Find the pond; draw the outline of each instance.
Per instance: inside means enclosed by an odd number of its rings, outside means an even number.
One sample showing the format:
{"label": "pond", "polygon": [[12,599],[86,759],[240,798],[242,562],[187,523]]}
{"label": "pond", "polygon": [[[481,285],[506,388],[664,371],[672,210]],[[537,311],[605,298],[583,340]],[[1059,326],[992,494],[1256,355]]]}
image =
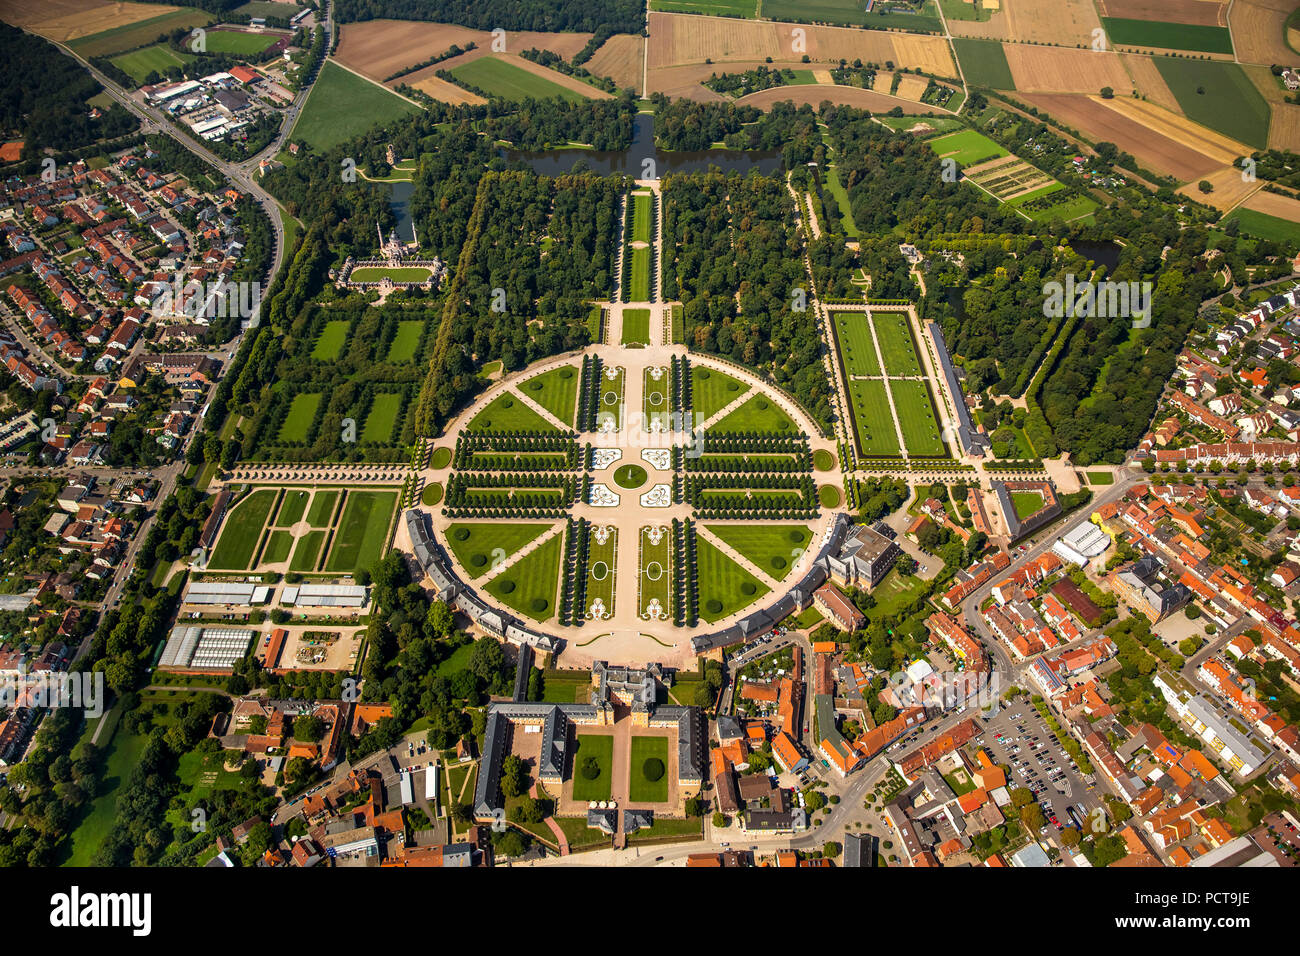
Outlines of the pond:
{"label": "pond", "polygon": [[1108,274],[1114,270],[1118,264],[1121,247],[1113,241],[1095,242],[1076,240],[1070,243],[1074,251],[1086,259],[1090,259],[1099,267],[1104,266]]}
{"label": "pond", "polygon": [[[756,169],[765,176],[779,172],[783,163],[780,151],[753,151],[722,149],[690,151],[666,151],[655,146],[653,116],[642,113],[634,118],[634,139],[627,151],[600,151],[578,148],[563,148],[543,151],[501,150],[503,157],[512,162],[521,162],[540,175],[555,176],[567,174],[581,161],[587,169],[601,175],[626,174],[638,178],[660,178],[669,173],[705,172],[711,167],[717,167],[724,172],[736,171],[743,176]],[[653,160],[653,175],[647,175],[650,160]]]}

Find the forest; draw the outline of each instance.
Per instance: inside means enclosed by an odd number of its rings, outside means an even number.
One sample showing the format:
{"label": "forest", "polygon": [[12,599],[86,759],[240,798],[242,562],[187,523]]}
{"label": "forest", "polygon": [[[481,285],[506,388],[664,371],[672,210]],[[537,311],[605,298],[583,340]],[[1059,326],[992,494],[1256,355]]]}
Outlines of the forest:
{"label": "forest", "polygon": [[782,181],[762,176],[713,173],[670,176],[664,180],[664,284],[667,297],[683,302],[686,342],[693,349],[724,356],[766,375],[795,396],[821,425],[830,422],[829,386],[820,357],[820,341],[816,326],[805,311],[797,311],[797,293],[807,282],[802,260],[803,241],[794,224],[794,202]]}
{"label": "forest", "polygon": [[101,139],[122,136],[136,129],[136,120],[123,109],[115,107],[105,110],[99,119],[91,119],[88,101],[102,91],[102,87],[73,59],[42,38],[0,22],[0,61],[6,65],[0,76],[0,131],[12,132],[25,141],[24,158],[37,157],[46,148],[69,150],[87,146]]}
{"label": "forest", "polygon": [[335,0],[334,18],[340,23],[377,19],[421,20],[456,24],[482,30],[504,29],[509,30],[555,32],[595,32],[602,27],[618,33],[640,33],[644,26],[644,5],[638,0]]}

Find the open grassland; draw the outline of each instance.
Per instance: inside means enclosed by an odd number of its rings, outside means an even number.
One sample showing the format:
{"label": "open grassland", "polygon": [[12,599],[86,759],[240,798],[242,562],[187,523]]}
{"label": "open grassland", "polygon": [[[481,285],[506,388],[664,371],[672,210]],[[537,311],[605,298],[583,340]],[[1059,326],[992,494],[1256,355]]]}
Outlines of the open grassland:
{"label": "open grassland", "polygon": [[847,383],[859,453],[864,457],[898,457],[901,453],[894,421],[889,406],[888,399],[883,381],[858,379]]}
{"label": "open grassland", "polygon": [[694,365],[691,372],[692,398],[694,412],[705,420],[711,417],[750,389],[749,385],[715,369]]}
{"label": "open grassland", "polygon": [[139,85],[143,85],[151,72],[161,74],[170,67],[183,65],[194,60],[194,56],[179,54],[163,43],[119,55],[111,60],[114,65],[127,74]]}
{"label": "open grassland", "polygon": [[1015,82],[1002,44],[992,41],[965,39],[953,39],[953,45],[967,82],[970,86],[1008,90],[1015,89]]}
{"label": "open grassland", "polygon": [[398,491],[350,490],[347,496],[325,566],[326,571],[350,573],[373,567],[381,558],[388,541],[392,518],[399,498]]}
{"label": "open grassland", "polygon": [[474,580],[495,569],[505,561],[554,526],[551,522],[538,523],[526,522],[482,522],[468,521],[451,524],[446,531],[447,543],[459,563]]}
{"label": "open grassland", "polygon": [[246,570],[251,564],[261,538],[261,534],[277,498],[278,490],[271,488],[256,489],[231,508],[223,523],[220,535],[208,563],[208,568],[224,570]]}
{"label": "open grassland", "polygon": [[929,140],[928,145],[940,158],[951,158],[963,167],[1006,155],[1008,151],[975,130],[965,130]]}
{"label": "open grassland", "polygon": [[768,592],[769,588],[702,536],[697,536],[698,607],[700,617],[711,624],[751,604]]}
{"label": "open grassland", "polygon": [[572,427],[576,408],[578,378],[576,369],[572,366],[565,365],[530,378],[518,386],[521,392],[555,416],[561,422]]}
{"label": "open grassland", "polygon": [[292,138],[305,140],[318,150],[323,152],[336,145],[356,137],[376,125],[391,123],[420,109],[408,101],[328,60],[323,67],[293,130]]}
{"label": "open grassland", "polygon": [[1188,118],[1220,134],[1259,148],[1266,147],[1269,119],[1268,104],[1241,68],[1234,63],[1167,57],[1158,57],[1154,62]]}
{"label": "open grassland", "polygon": [[555,614],[555,600],[564,534],[556,534],[488,582],[485,589],[501,603],[537,621],[544,621]]}
{"label": "open grassland", "polygon": [[882,375],[879,359],[871,333],[871,328],[865,313],[837,310],[832,313],[843,371],[846,376],[864,375],[869,377]]}
{"label": "open grassland", "polygon": [[783,580],[808,548],[813,535],[807,526],[796,524],[753,524],[719,523],[706,525],[708,531],[742,555],[756,567],[776,580]]}
{"label": "open grassland", "polygon": [[1229,55],[1233,53],[1231,35],[1226,27],[1116,18],[1104,18],[1103,23],[1113,47],[1148,48],[1178,50]]}

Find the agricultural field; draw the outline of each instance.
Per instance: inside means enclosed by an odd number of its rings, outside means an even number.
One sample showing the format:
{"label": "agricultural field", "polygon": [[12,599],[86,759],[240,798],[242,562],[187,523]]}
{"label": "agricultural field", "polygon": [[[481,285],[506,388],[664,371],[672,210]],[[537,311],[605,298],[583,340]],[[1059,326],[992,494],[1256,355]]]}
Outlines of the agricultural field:
{"label": "agricultural field", "polygon": [[930,147],[940,158],[951,158],[960,166],[964,167],[1008,155],[1006,150],[982,134],[974,130],[963,131],[941,136],[927,142]]}
{"label": "agricultural field", "polygon": [[[590,95],[539,75],[512,62],[498,57],[483,56],[452,68],[450,72],[459,80],[486,92],[489,96],[519,102],[528,99],[546,99],[557,98],[570,102],[580,102],[585,99],[594,98],[600,91],[594,87],[589,87]],[[563,74],[553,74],[559,78]]]}
{"label": "agricultural field", "polygon": [[629,34],[616,34],[602,44],[586,65],[591,72],[599,76],[606,76],[614,80],[620,89],[631,88],[642,94],[643,68],[645,56],[645,42],[642,36]]}
{"label": "agricultural field", "polygon": [[651,0],[650,9],[657,12],[680,13],[713,16],[726,16],[744,18],[753,18],[757,16],[757,0]]}
{"label": "agricultural field", "polygon": [[[649,334],[651,313],[650,309],[624,309],[622,315],[622,322],[621,345],[650,345]],[[648,250],[633,250],[644,252],[648,254]],[[634,259],[634,270],[636,268]]]}
{"label": "agricultural field", "polygon": [[954,38],[952,42],[967,82],[972,86],[1008,90],[1016,89],[1004,49],[1000,43],[984,40]]}
{"label": "agricultural field", "polygon": [[536,621],[544,621],[554,615],[560,563],[564,534],[556,534],[489,581],[485,588],[497,601]]}
{"label": "agricultural field", "polygon": [[[56,39],[62,39],[79,55],[87,59],[131,50],[157,41],[160,35],[179,29],[188,30],[196,26],[207,26],[213,22],[212,15],[191,8],[172,7],[170,12],[161,12],[169,8],[150,5],[124,4],[119,5],[130,8],[122,18],[111,13],[115,4],[109,4],[104,8],[97,8],[87,13],[81,24],[73,25],[72,20],[56,25],[56,21],[48,21],[34,31]],[[87,27],[92,23],[103,25],[110,22],[115,25],[101,27],[100,32],[87,32]],[[150,15],[144,18],[137,15],[146,10]],[[98,18],[102,10],[105,19]]]}
{"label": "agricultural field", "polygon": [[328,572],[351,573],[373,567],[381,558],[388,543],[399,496],[397,490],[385,491],[352,489],[347,492],[324,568]]}
{"label": "agricultural field", "polygon": [[749,390],[749,386],[743,382],[715,369],[694,365],[691,374],[693,411],[704,420],[709,419]]}
{"label": "agricultural field", "polygon": [[586,620],[601,620],[613,615],[615,608],[615,582],[617,577],[618,531],[614,526],[593,525],[588,541],[586,585],[586,596],[587,606],[582,610]]}
{"label": "agricultural field", "polygon": [[775,580],[783,580],[789,573],[811,544],[813,534],[807,526],[795,524],[755,524],[722,523],[705,525],[706,530],[744,556],[755,566]]}
{"label": "agricultural field", "polygon": [[326,61],[293,129],[291,138],[304,140],[321,152],[360,135],[373,126],[393,122],[418,110],[418,106],[330,61]]}
{"label": "agricultural field", "polygon": [[156,44],[113,57],[111,61],[116,67],[126,73],[139,85],[143,85],[151,72],[161,74],[170,67],[184,65],[196,59],[191,55],[178,53],[165,44]]}
{"label": "agricultural field", "polygon": [[576,367],[567,364],[526,380],[517,386],[522,393],[545,409],[559,421],[569,426],[574,424],[577,398],[578,377]]}
{"label": "agricultural field", "polygon": [[1225,221],[1237,221],[1243,234],[1284,243],[1292,250],[1300,248],[1300,224],[1293,220],[1284,219],[1243,206],[1239,207],[1230,214]]}
{"label": "agricultural field", "polygon": [[1227,27],[1105,17],[1102,21],[1112,46],[1164,49],[1231,55],[1233,51],[1231,36]]}
{"label": "agricultural field", "polygon": [[1238,58],[1241,62],[1265,65],[1291,63],[1295,57],[1295,52],[1287,43],[1287,21],[1295,7],[1293,0],[1233,0],[1229,20]]}
{"label": "agricultural field", "polygon": [[673,609],[672,583],[671,538],[667,527],[642,527],[639,532],[638,573],[638,616],[643,619],[654,620],[671,617]]}
{"label": "agricultural field", "polygon": [[1042,92],[1068,92],[1098,95],[1103,88],[1110,87],[1117,97],[1130,95],[1135,83],[1125,68],[1123,59],[1118,53],[1020,44],[1008,44],[1003,48],[1015,89],[1023,93]]}
{"label": "agricultural field", "polygon": [[949,28],[954,37],[984,38],[1031,44],[1048,44],[1071,48],[1079,45],[1090,46],[1094,29],[1100,29],[1100,22],[1092,0],[1001,0],[993,10],[981,11],[978,19],[958,19],[947,13],[953,6],[970,6],[958,0],[951,0],[943,5]]}
{"label": "agricultural field", "polygon": [[446,541],[460,565],[475,579],[495,569],[526,546],[554,527],[554,522],[530,522],[469,521],[453,523],[446,530]]}
{"label": "agricultural field", "polygon": [[556,431],[555,426],[529,407],[514,393],[506,391],[496,398],[468,423],[466,430],[470,432]]}
{"label": "agricultural field", "polygon": [[1268,104],[1238,64],[1225,62],[1167,57],[1157,57],[1155,63],[1186,116],[1191,120],[1223,135],[1258,148],[1267,146],[1269,119]]}
{"label": "agricultural field", "polygon": [[696,536],[699,615],[706,622],[713,623],[751,604],[769,591],[767,587],[723,552],[701,536]]}

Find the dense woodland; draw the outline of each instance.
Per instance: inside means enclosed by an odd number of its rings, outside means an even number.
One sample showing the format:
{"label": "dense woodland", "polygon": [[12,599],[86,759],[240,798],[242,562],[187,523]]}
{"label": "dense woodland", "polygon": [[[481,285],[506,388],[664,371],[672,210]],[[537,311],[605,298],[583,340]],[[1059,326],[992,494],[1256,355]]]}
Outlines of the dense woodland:
{"label": "dense woodland", "polygon": [[45,148],[69,150],[87,146],[101,139],[118,137],[134,131],[136,120],[122,108],[107,109],[99,119],[90,119],[91,106],[86,102],[101,92],[103,88],[69,56],[44,39],[0,22],[0,60],[6,67],[0,75],[0,132],[24,139],[24,158],[38,157]]}
{"label": "dense woodland", "polygon": [[508,30],[594,32],[603,27],[614,32],[640,34],[644,27],[644,5],[637,0],[335,0],[334,17],[340,23],[377,19],[422,20],[457,24],[483,30],[500,28]]}

